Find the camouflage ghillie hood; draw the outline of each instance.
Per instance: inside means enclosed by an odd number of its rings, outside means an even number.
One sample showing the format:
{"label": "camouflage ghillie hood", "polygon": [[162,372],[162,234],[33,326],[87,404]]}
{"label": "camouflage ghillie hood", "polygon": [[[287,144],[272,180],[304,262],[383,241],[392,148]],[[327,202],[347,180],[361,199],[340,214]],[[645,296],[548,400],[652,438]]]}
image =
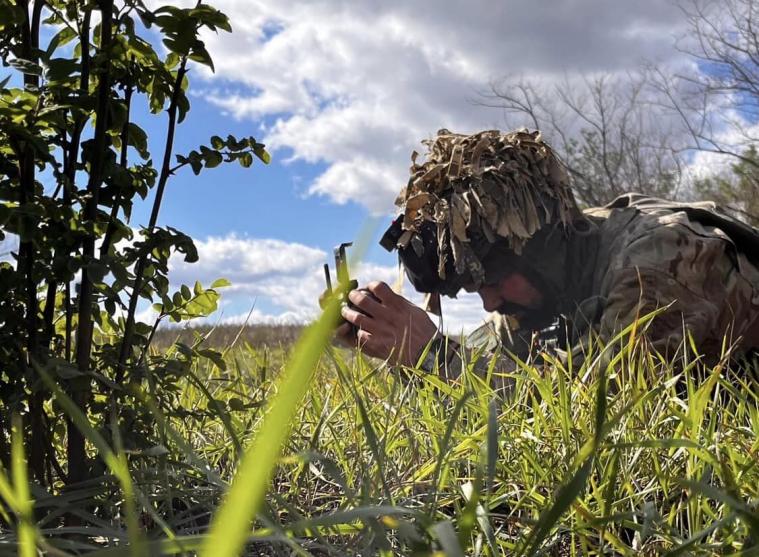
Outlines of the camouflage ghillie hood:
{"label": "camouflage ghillie hood", "polygon": [[[451,271],[476,287],[483,283],[485,275],[482,261],[495,243],[504,244],[516,255],[521,254],[526,242],[547,225],[560,225],[566,228],[583,218],[572,194],[567,173],[551,149],[542,139],[539,132],[518,131],[506,133],[496,130],[484,131],[471,135],[455,134],[443,128],[433,140],[422,141],[428,148],[425,162],[417,163],[418,153],[412,153],[411,177],[396,201],[402,212],[401,231],[395,245],[409,270],[406,256],[412,249],[417,258],[436,261],[440,285],[452,280]],[[447,295],[458,290],[457,286],[436,289]],[[431,227],[435,231],[436,246],[430,246]],[[434,259],[424,252],[431,248],[436,250]]]}

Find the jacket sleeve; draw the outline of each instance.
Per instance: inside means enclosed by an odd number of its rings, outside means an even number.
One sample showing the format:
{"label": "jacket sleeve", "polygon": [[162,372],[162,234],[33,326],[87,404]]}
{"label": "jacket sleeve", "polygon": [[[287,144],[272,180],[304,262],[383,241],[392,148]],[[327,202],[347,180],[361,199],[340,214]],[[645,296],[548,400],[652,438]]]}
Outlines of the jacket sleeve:
{"label": "jacket sleeve", "polygon": [[435,373],[448,380],[457,380],[465,369],[484,379],[489,376],[491,387],[503,396],[512,390],[513,383],[512,373],[517,367],[512,355],[526,360],[529,356],[529,346],[517,332],[506,331],[507,321],[495,317],[468,335],[463,343],[449,336],[439,335],[439,341],[431,346],[429,355],[421,365],[425,371]]}

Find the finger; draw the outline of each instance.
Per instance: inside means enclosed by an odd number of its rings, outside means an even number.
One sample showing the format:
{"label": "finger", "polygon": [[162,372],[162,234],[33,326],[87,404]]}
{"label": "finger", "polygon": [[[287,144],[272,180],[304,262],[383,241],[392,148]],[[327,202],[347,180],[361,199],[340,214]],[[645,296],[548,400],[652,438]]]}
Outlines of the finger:
{"label": "finger", "polygon": [[355,348],[357,341],[355,328],[351,323],[344,322],[336,328],[334,335],[336,341],[341,345],[346,347]]}
{"label": "finger", "polygon": [[348,296],[349,300],[358,308],[362,311],[374,317],[378,317],[384,313],[385,309],[375,296],[364,290],[352,290]]}
{"label": "finger", "polygon": [[375,322],[371,317],[351,308],[348,306],[341,307],[341,314],[344,319],[359,328],[372,332],[375,328]]}
{"label": "finger", "polygon": [[389,286],[385,282],[379,281],[374,281],[367,284],[367,289],[379,299],[383,304],[387,305],[386,302],[400,297],[399,295],[395,294]]}
{"label": "finger", "polygon": [[376,335],[364,330],[358,330],[356,337],[357,339],[357,347],[364,355],[383,359],[387,359],[387,350],[383,346],[381,342]]}
{"label": "finger", "polygon": [[368,355],[373,355],[371,352],[371,345],[372,337],[371,333],[363,329],[359,329],[356,334],[358,348]]}

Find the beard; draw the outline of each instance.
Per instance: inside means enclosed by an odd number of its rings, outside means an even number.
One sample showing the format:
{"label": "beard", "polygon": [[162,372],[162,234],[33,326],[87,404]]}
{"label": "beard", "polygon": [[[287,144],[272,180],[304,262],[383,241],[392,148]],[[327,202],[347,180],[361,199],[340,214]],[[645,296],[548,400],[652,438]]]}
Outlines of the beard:
{"label": "beard", "polygon": [[511,302],[505,302],[498,307],[496,311],[499,314],[512,316],[516,318],[519,324],[519,328],[523,330],[536,331],[541,330],[551,325],[557,317],[554,303],[544,299],[541,303],[535,306],[527,306]]}

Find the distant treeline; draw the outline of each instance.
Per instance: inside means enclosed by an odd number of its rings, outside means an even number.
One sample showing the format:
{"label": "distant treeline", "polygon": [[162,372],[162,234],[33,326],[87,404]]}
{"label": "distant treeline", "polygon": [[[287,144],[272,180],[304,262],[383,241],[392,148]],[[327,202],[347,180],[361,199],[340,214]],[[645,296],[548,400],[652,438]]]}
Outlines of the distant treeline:
{"label": "distant treeline", "polygon": [[246,325],[206,325],[191,327],[160,327],[156,333],[152,345],[153,349],[164,350],[178,341],[189,346],[204,337],[203,345],[207,348],[223,349],[230,346],[235,341],[237,345],[244,346],[246,342],[252,346],[271,346],[290,345],[295,342],[303,329],[303,325],[281,325],[250,324]]}

